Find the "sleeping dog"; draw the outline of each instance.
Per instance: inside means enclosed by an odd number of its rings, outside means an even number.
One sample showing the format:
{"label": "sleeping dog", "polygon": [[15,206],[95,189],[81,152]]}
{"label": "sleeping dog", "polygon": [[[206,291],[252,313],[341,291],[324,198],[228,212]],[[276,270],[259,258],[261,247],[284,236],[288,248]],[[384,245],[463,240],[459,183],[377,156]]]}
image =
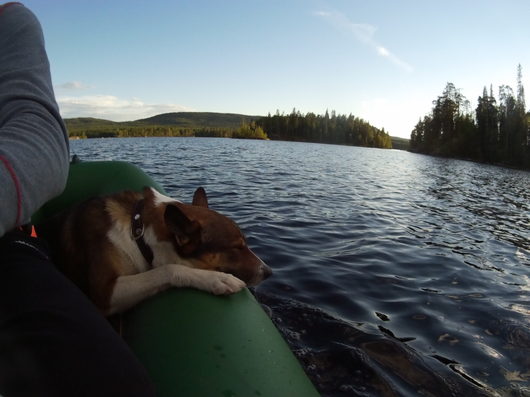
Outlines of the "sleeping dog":
{"label": "sleeping dog", "polygon": [[271,275],[271,269],[248,248],[245,238],[234,221],[208,208],[207,195],[202,187],[196,190],[191,206],[165,196],[150,188],[145,188],[142,193],[128,191],[105,197],[91,199],[75,207],[39,230],[39,234],[49,241],[55,261],[61,270],[89,296],[106,317],[127,310],[148,297],[171,287],[191,287],[219,295],[235,293],[245,287],[255,285]]}

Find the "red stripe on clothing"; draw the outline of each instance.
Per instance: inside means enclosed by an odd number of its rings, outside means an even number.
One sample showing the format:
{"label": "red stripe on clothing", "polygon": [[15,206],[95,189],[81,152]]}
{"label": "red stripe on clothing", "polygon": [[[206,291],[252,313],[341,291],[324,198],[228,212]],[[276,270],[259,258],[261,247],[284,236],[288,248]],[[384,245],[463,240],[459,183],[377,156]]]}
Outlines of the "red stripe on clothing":
{"label": "red stripe on clothing", "polygon": [[[15,172],[8,159],[0,155],[0,160],[4,165],[11,177],[15,186],[17,197],[17,206],[16,225],[18,225],[20,221],[22,209],[21,194],[21,189],[19,181]],[[18,5],[23,6],[23,4],[19,2],[8,2],[0,6],[0,15],[2,15],[3,11],[9,7],[13,5]]]}
{"label": "red stripe on clothing", "polygon": [[0,155],[0,161],[2,161],[5,167],[9,173],[12,179],[15,186],[17,197],[17,208],[16,225],[18,225],[20,221],[21,215],[22,206],[21,199],[21,189],[19,181],[14,169],[13,168],[8,159],[7,159],[3,156]]}
{"label": "red stripe on clothing", "polygon": [[3,13],[4,9],[5,9],[10,6],[15,5],[19,5],[23,6],[23,4],[19,2],[9,2],[2,5],[0,5],[0,16]]}

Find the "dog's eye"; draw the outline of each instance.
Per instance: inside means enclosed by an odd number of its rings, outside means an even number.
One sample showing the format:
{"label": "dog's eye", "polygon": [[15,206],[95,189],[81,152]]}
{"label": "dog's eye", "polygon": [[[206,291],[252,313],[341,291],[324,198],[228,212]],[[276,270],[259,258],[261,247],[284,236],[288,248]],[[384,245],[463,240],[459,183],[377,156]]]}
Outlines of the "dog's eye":
{"label": "dog's eye", "polygon": [[243,247],[239,248],[232,248],[229,250],[227,250],[225,254],[226,254],[225,258],[228,264],[234,265],[235,264],[240,264],[244,262],[245,260],[246,254],[245,249],[246,248]]}

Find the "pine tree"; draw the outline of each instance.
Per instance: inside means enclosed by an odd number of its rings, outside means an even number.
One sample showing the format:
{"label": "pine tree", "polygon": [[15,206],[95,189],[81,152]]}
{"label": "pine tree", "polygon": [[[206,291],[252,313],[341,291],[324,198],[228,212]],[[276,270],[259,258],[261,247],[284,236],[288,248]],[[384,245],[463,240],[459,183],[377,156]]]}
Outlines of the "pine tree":
{"label": "pine tree", "polygon": [[495,99],[491,93],[492,89],[490,85],[490,94],[488,94],[485,86],[484,88],[482,97],[478,97],[478,105],[476,111],[476,115],[478,134],[480,141],[480,156],[483,161],[490,162],[495,162],[498,142],[498,112]]}
{"label": "pine tree", "polygon": [[517,105],[524,114],[525,112],[526,107],[525,103],[525,99],[524,88],[522,82],[522,68],[520,64],[519,63],[517,70]]}
{"label": "pine tree", "polygon": [[516,102],[511,87],[505,85],[499,86],[499,136],[498,157],[500,161],[507,162],[511,156],[510,149],[510,143],[512,140],[512,135],[514,128],[514,122],[515,106]]}
{"label": "pine tree", "polygon": [[448,155],[454,154],[457,150],[458,140],[456,124],[459,117],[464,114],[469,102],[452,83],[448,82],[442,94],[433,102],[432,119],[432,123],[426,134],[426,145],[430,153]]}
{"label": "pine tree", "polygon": [[513,155],[513,159],[516,166],[523,166],[525,159],[528,155],[529,148],[528,147],[528,119],[526,113],[526,109],[524,89],[522,82],[522,68],[519,63],[517,70],[517,97],[515,107],[516,114],[515,117],[515,127],[512,136],[513,140],[510,145],[511,151]]}

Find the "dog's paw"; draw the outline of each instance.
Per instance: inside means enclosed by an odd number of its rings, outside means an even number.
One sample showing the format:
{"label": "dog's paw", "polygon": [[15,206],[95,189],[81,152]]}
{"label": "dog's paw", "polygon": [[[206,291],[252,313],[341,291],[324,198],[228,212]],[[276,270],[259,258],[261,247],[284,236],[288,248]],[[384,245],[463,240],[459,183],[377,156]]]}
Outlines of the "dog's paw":
{"label": "dog's paw", "polygon": [[238,292],[243,289],[246,285],[243,281],[230,274],[220,272],[212,271],[208,278],[206,289],[209,292],[216,295],[225,295],[232,294]]}
{"label": "dog's paw", "polygon": [[221,272],[187,267],[188,266],[173,264],[175,265],[168,265],[169,277],[171,285],[175,287],[190,287],[205,291],[217,295],[226,295],[235,293],[243,289],[247,285],[243,281],[230,274]]}

